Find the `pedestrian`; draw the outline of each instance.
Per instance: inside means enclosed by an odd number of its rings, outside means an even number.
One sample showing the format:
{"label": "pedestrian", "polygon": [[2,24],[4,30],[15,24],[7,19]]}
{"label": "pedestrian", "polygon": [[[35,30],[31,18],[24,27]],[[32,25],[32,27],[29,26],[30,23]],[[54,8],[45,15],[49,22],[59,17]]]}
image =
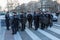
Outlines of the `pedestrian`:
{"label": "pedestrian", "polygon": [[53,15],[49,12],[47,12],[48,17],[49,21],[48,25],[51,27],[53,26]]}
{"label": "pedestrian", "polygon": [[24,31],[25,30],[26,22],[26,17],[23,11],[21,11],[20,18],[21,27],[21,31]]}
{"label": "pedestrian", "polygon": [[31,12],[32,11],[28,11],[27,15],[28,25],[29,23],[29,28],[32,28],[32,24],[33,20],[32,17],[33,19]]}
{"label": "pedestrian", "polygon": [[43,11],[40,17],[41,21],[41,29],[43,29],[44,31],[45,27],[46,19],[44,12]]}
{"label": "pedestrian", "polygon": [[5,17],[6,29],[9,30],[10,23],[9,22],[10,18],[9,13],[8,11],[5,16]]}
{"label": "pedestrian", "polygon": [[12,34],[16,34],[18,30],[19,24],[19,19],[16,12],[12,12],[14,13],[12,21]]}
{"label": "pedestrian", "polygon": [[34,13],[34,23],[35,29],[36,31],[39,27],[39,13],[40,12],[36,11]]}

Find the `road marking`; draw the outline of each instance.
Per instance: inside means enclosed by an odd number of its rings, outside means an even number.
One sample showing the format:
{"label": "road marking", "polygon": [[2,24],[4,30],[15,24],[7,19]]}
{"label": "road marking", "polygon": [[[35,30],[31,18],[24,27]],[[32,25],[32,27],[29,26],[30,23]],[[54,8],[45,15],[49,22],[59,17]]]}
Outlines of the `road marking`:
{"label": "road marking", "polygon": [[34,40],[42,40],[40,38],[27,28],[25,29],[27,30],[25,30],[30,37]]}
{"label": "road marking", "polygon": [[0,16],[0,19],[5,19],[5,16]]}
{"label": "road marking", "polygon": [[48,30],[52,31],[58,34],[60,34],[60,30],[53,27],[52,28],[48,28]]}
{"label": "road marking", "polygon": [[60,26],[59,24],[55,24],[53,25]]}
{"label": "road marking", "polygon": [[2,32],[1,36],[1,40],[4,40],[5,36],[6,28],[5,27],[0,31]]}
{"label": "road marking", "polygon": [[53,40],[60,40],[60,39],[57,38],[49,33],[46,32],[40,29],[38,29],[38,31],[49,38]]}
{"label": "road marking", "polygon": [[17,40],[22,40],[21,35],[17,32],[18,33],[14,35],[14,39]]}
{"label": "road marking", "polygon": [[3,40],[4,40],[5,36],[6,28],[4,27],[2,27],[0,31],[0,39]]}
{"label": "road marking", "polygon": [[6,27],[1,27],[1,18],[0,20],[0,39],[3,40],[4,40],[6,29]]}

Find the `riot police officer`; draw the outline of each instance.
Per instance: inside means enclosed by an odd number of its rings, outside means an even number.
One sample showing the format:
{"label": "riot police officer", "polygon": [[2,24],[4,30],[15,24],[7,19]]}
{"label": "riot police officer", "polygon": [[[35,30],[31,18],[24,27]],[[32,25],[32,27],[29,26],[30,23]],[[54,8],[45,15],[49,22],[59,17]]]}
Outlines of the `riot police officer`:
{"label": "riot police officer", "polygon": [[34,23],[35,29],[36,31],[39,27],[39,12],[37,10],[34,14]]}
{"label": "riot police officer", "polygon": [[45,18],[46,18],[44,13],[43,11],[40,17],[41,22],[40,20],[41,24],[41,29],[44,29],[45,27],[45,21],[46,23]]}
{"label": "riot police officer", "polygon": [[25,25],[26,27],[27,19],[27,12],[24,12],[24,15]]}
{"label": "riot police officer", "polygon": [[33,21],[31,12],[29,11],[28,11],[27,15],[28,25],[29,23],[29,28],[32,28],[32,21]]}
{"label": "riot police officer", "polygon": [[19,19],[16,12],[12,12],[14,13],[12,21],[12,34],[16,34],[18,30],[19,23]]}
{"label": "riot police officer", "polygon": [[53,26],[53,22],[52,18],[53,20],[53,15],[49,12],[47,12],[48,17],[49,21],[48,25],[51,27]]}
{"label": "riot police officer", "polygon": [[24,31],[25,30],[26,22],[26,17],[23,11],[22,11],[20,15],[20,19],[21,27],[21,31]]}
{"label": "riot police officer", "polygon": [[9,12],[7,12],[5,16],[6,27],[8,31],[9,30],[10,22],[9,24],[10,17],[9,16]]}

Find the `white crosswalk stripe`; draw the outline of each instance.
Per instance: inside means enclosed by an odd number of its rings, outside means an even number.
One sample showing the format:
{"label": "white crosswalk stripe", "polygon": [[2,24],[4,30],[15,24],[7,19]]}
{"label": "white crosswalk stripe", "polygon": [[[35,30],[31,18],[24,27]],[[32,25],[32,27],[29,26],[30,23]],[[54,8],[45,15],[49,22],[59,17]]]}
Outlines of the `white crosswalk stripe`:
{"label": "white crosswalk stripe", "polygon": [[17,32],[18,33],[14,35],[14,40],[22,40],[22,39],[19,33]]}
{"label": "white crosswalk stripe", "polygon": [[4,37],[6,29],[2,27],[1,26],[1,19],[0,22],[0,39],[3,40],[4,40]]}
{"label": "white crosswalk stripe", "polygon": [[59,26],[60,28],[60,25],[58,24],[54,24],[55,26]]}
{"label": "white crosswalk stripe", "polygon": [[5,34],[6,29],[4,27],[1,31],[1,35],[0,33],[1,37],[0,39],[3,40],[4,40]]}
{"label": "white crosswalk stripe", "polygon": [[52,31],[58,34],[60,34],[60,30],[53,27],[52,28],[48,28],[48,30]]}
{"label": "white crosswalk stripe", "polygon": [[38,29],[39,32],[46,36],[52,40],[60,40],[60,39],[57,38],[49,33],[46,32],[40,29]]}
{"label": "white crosswalk stripe", "polygon": [[30,37],[34,40],[42,40],[40,38],[27,28],[25,29],[27,30],[25,30]]}

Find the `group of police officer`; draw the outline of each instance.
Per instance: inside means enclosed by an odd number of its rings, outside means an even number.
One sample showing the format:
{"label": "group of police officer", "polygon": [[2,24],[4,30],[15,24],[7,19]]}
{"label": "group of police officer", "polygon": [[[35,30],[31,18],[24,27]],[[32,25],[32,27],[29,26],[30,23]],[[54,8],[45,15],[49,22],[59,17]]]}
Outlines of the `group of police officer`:
{"label": "group of police officer", "polygon": [[[9,30],[9,27],[11,25],[11,28],[12,28],[12,34],[16,34],[18,30],[21,29],[21,31],[24,31],[26,27],[26,24],[28,22],[28,24],[29,26],[28,26],[29,28],[33,28],[32,24],[34,22],[34,26],[36,31],[40,27],[42,29],[48,28],[49,25],[51,27],[53,25],[52,18],[53,16],[49,12],[44,13],[41,11],[40,10],[35,11],[34,13],[31,13],[31,11],[28,11],[28,12],[23,12],[22,10],[20,14],[17,15],[17,13],[16,12],[13,12],[15,14],[12,16],[12,19],[10,18],[10,16],[9,16],[9,12],[6,13],[6,15],[5,15],[6,28],[7,28],[7,30]],[[10,21],[10,20],[12,20]],[[11,23],[10,23],[11,22]],[[21,25],[20,25],[21,24]]]}

